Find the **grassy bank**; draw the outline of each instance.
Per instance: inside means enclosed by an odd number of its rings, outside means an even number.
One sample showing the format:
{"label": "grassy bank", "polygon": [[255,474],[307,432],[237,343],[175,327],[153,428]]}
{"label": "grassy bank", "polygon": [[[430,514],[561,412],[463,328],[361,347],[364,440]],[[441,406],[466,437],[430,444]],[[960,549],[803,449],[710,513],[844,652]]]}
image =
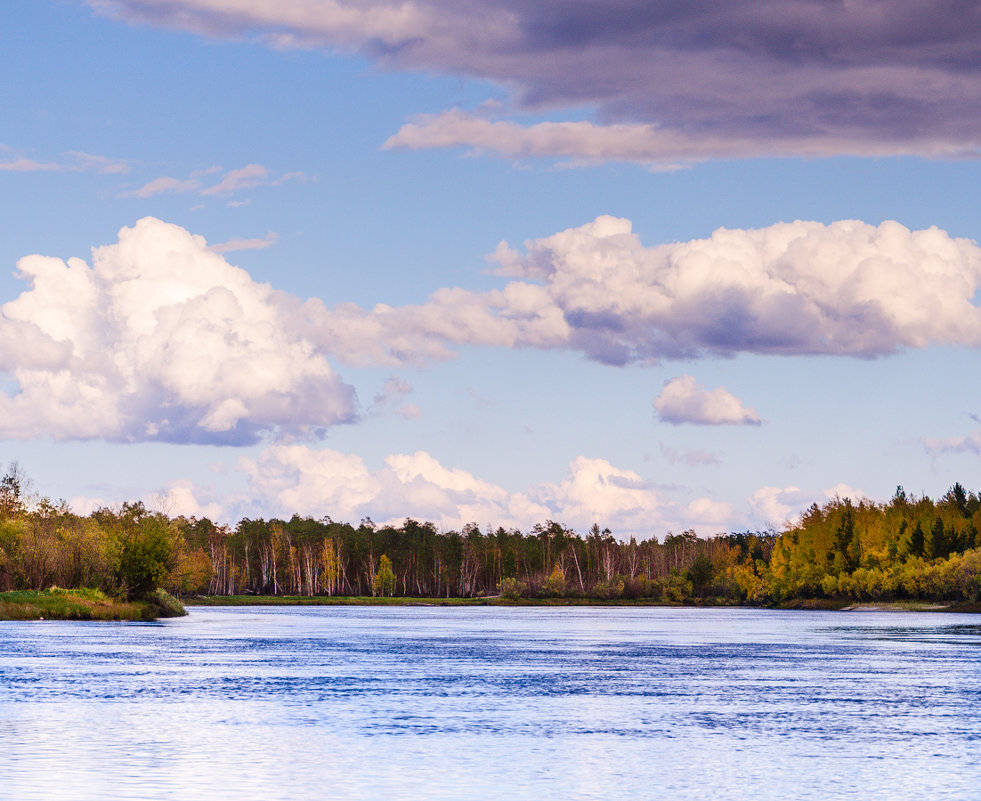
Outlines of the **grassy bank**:
{"label": "grassy bank", "polygon": [[53,620],[148,621],[164,617],[173,617],[187,614],[182,605],[176,599],[161,591],[156,592],[147,599],[136,601],[122,601],[114,599],[95,589],[71,589],[52,588],[44,591],[16,591],[0,593],[0,620]]}
{"label": "grassy bank", "polygon": [[[182,599],[185,606],[358,606],[648,606],[679,606],[683,605],[648,599],[615,599],[607,600],[577,597],[531,598],[510,599],[499,596],[489,596],[470,598],[452,598],[345,596],[283,596],[238,595],[234,596],[198,596]],[[712,599],[699,604],[684,604],[710,606],[723,605]]]}
{"label": "grassy bank", "polygon": [[[199,596],[183,599],[184,606],[508,606],[592,606],[667,607],[696,606],[702,607],[751,606],[715,598],[690,600],[684,604],[648,599],[614,599],[610,600],[570,597],[509,599],[498,596],[467,598],[376,597],[368,596],[287,596],[236,595],[232,596]],[[774,609],[829,611],[913,611],[981,613],[981,603],[917,601],[863,602],[835,599],[796,599],[767,607]]]}

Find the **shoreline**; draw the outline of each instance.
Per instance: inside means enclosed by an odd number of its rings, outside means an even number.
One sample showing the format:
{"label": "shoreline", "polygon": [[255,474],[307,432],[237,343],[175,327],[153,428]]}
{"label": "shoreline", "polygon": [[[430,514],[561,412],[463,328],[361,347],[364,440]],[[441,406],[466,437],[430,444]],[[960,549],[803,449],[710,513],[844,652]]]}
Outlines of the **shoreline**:
{"label": "shoreline", "polygon": [[981,603],[921,601],[858,602],[849,600],[819,599],[795,599],[777,604],[757,605],[713,599],[683,603],[656,601],[651,599],[539,598],[512,599],[495,596],[468,598],[379,597],[365,596],[195,596],[177,600],[161,591],[149,599],[125,601],[112,598],[97,590],[86,589],[68,590],[55,587],[44,591],[18,591],[0,592],[0,620],[62,620],[124,622],[148,622],[187,614],[186,607],[273,606],[480,607],[542,607],[693,608],[737,608],[800,611],[875,612],[889,613],[906,612],[981,613]]}
{"label": "shoreline", "polygon": [[185,607],[230,606],[431,606],[572,607],[729,608],[745,608],[785,610],[858,612],[863,611],[902,612],[936,612],[981,613],[981,603],[921,601],[908,600],[877,602],[858,602],[851,600],[817,599],[796,599],[782,603],[761,605],[720,601],[716,599],[706,599],[702,602],[675,603],[641,599],[630,600],[620,599],[607,600],[591,598],[530,598],[508,599],[497,596],[466,598],[378,597],[366,596],[270,596],[237,595],[233,596],[198,596],[181,599]]}
{"label": "shoreline", "polygon": [[80,589],[65,589],[54,587],[43,591],[27,590],[0,592],[0,621],[38,621],[61,620],[119,622],[152,622],[163,618],[183,616],[188,613],[179,601],[161,590],[144,599],[126,601],[110,597],[98,590],[84,588]]}

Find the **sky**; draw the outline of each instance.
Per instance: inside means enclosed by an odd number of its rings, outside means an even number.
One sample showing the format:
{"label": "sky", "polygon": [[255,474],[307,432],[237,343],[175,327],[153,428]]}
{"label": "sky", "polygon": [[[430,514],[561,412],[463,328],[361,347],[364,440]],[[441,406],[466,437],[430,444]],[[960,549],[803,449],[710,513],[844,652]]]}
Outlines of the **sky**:
{"label": "sky", "polygon": [[781,528],[808,506],[839,496],[886,502],[897,489],[937,498],[958,481],[974,491],[981,452],[979,195],[981,191],[981,9],[961,0],[560,0],[6,0],[0,35],[0,373],[0,460],[18,463],[41,495],[65,500],[81,513],[138,499],[160,511],[223,521],[298,514],[347,522],[429,520],[445,531],[467,525],[521,529],[552,519],[583,533],[595,522],[621,538]]}

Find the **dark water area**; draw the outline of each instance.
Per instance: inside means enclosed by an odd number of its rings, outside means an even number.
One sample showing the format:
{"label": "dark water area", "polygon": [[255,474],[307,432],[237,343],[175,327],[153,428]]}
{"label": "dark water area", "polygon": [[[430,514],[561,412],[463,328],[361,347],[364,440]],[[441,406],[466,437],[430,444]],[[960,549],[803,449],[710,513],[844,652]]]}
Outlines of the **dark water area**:
{"label": "dark water area", "polygon": [[0,799],[8,799],[675,799],[980,799],[981,789],[981,617],[952,614],[640,608],[242,607],[190,609],[189,617],[150,624],[0,622]]}

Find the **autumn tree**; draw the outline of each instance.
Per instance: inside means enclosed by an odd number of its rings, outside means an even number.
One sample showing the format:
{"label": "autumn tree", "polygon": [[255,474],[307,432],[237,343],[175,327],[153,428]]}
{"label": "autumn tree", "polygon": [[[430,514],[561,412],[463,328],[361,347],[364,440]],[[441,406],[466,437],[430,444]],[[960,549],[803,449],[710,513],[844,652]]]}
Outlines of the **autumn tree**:
{"label": "autumn tree", "polygon": [[392,563],[388,556],[382,554],[379,561],[379,565],[374,577],[372,584],[372,589],[373,595],[386,597],[394,594],[396,579],[395,575],[392,569]]}

